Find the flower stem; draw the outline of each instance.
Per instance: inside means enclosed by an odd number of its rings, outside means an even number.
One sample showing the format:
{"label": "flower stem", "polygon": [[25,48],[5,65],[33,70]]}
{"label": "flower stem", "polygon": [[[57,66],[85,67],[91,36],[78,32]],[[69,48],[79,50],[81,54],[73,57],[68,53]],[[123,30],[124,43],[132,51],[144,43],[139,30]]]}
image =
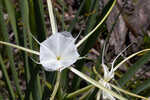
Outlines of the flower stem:
{"label": "flower stem", "polygon": [[128,60],[139,54],[143,53],[144,52],[150,51],[150,48],[146,49],[145,49],[137,52],[127,57],[125,58],[127,59],[125,59],[115,66],[114,71],[118,69],[118,67],[119,67]]}
{"label": "flower stem", "polygon": [[74,92],[69,94],[68,95],[67,97],[68,99],[76,96],[84,92],[86,92],[90,89],[94,87],[93,85],[89,85],[85,87]]}
{"label": "flower stem", "polygon": [[52,29],[52,33],[55,34],[57,31],[58,33],[58,29],[57,26],[53,12],[52,4],[51,0],[47,0],[48,8],[50,20]]}
{"label": "flower stem", "polygon": [[122,89],[114,85],[109,83],[111,86],[111,87],[115,88],[115,89],[120,91],[131,96],[139,98],[146,100],[150,100],[148,98],[135,94]]}
{"label": "flower stem", "polygon": [[61,72],[57,72],[57,77],[56,84],[55,84],[53,92],[50,98],[50,100],[54,100],[54,98],[56,94],[59,87],[60,80],[61,74]]}
{"label": "flower stem", "polygon": [[39,55],[41,54],[37,51],[32,50],[27,48],[25,48],[21,46],[16,45],[11,43],[0,41],[0,44],[2,44],[16,48],[24,51],[27,52],[37,55]]}

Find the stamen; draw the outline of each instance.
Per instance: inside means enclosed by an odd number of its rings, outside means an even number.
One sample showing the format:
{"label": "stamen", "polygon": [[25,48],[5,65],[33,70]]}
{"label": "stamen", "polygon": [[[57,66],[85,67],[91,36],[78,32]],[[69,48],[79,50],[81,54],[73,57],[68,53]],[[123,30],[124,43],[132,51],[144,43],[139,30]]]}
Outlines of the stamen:
{"label": "stamen", "polygon": [[57,58],[58,62],[61,58],[59,55]]}

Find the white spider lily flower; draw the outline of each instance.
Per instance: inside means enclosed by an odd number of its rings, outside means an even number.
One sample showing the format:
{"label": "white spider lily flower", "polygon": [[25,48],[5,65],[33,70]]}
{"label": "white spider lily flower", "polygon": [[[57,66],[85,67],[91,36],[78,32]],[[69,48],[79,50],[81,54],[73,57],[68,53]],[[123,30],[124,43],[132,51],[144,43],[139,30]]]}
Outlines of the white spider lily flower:
{"label": "white spider lily flower", "polygon": [[[115,68],[117,67],[114,68],[114,64],[118,57],[130,46],[131,46],[131,44],[127,47],[117,55],[117,57],[113,60],[112,65],[110,71],[109,68],[105,65],[104,61],[104,57],[105,45],[104,46],[103,52],[102,55],[102,66],[104,71],[104,75],[103,79],[100,79],[99,82],[106,88],[111,89],[111,87],[109,83],[108,82],[112,80],[114,78],[115,72],[119,67]],[[100,92],[102,91],[100,89],[98,93],[102,93],[102,98],[105,100],[105,99],[108,100],[106,99],[111,100],[116,100],[112,95],[104,91]],[[99,96],[99,94],[97,95]],[[101,97],[97,97],[99,98]]]}
{"label": "white spider lily flower", "polygon": [[[107,88],[111,90],[111,87],[108,82],[111,81],[111,79],[113,79],[114,78],[114,70],[113,70],[113,66],[110,71],[109,71],[108,67],[104,63],[102,63],[102,66],[104,71],[104,76],[103,79],[100,79],[99,81],[104,87]],[[117,100],[110,94],[104,91],[98,93],[102,93],[102,97],[104,100],[107,100],[108,99],[108,100]],[[99,91],[101,91],[100,89]],[[103,61],[102,61],[103,62]]]}
{"label": "white spider lily flower", "polygon": [[79,54],[77,50],[77,48],[75,44],[76,39],[72,37],[71,33],[66,31],[64,32],[58,32],[52,35],[47,39],[41,43],[40,44],[40,64],[42,64],[42,65],[46,71],[57,71],[55,70],[61,71],[67,67],[68,67],[77,61],[80,55]]}
{"label": "white spider lily flower", "polygon": [[[112,79],[114,78],[114,73],[113,66],[112,66],[110,71],[107,66],[106,66],[104,62],[104,58],[105,44],[104,46],[102,56],[102,65],[101,63],[104,73],[104,74],[103,78],[99,80],[99,84],[100,83],[106,88],[110,89],[111,91],[111,87],[108,82]],[[116,100],[112,95],[104,91],[100,90],[99,91],[97,94],[97,100],[100,100],[101,93],[102,94],[102,98],[105,100]]]}
{"label": "white spider lily flower", "polygon": [[[108,82],[112,79],[114,78],[114,73],[113,68],[109,71],[108,67],[103,63],[102,62],[102,66],[104,71],[104,75],[103,79],[100,79],[99,82],[106,88],[110,89],[111,91],[111,87]],[[111,100],[116,100],[112,95],[104,91],[103,91],[99,93],[102,93],[102,97],[104,100],[108,100],[106,99]],[[100,89],[100,91],[101,91],[101,90]]]}

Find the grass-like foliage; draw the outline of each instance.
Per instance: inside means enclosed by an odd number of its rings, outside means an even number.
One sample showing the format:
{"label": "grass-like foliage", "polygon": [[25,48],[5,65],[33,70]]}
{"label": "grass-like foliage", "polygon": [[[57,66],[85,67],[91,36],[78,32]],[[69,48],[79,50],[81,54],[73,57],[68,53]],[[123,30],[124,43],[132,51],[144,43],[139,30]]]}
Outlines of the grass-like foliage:
{"label": "grass-like foliage", "polygon": [[[120,52],[112,61],[111,65],[106,62],[107,52],[106,47],[111,33],[108,32],[106,21],[112,10],[117,5],[117,0],[109,0],[105,6],[100,11],[100,0],[76,0],[80,6],[76,8],[76,13],[72,15],[75,16],[68,22],[66,21],[66,17],[70,9],[65,1],[61,0],[19,0],[15,1],[11,0],[0,0],[0,72],[2,72],[2,76],[0,76],[0,100],[64,100],[118,100],[135,100],[139,99],[148,100],[149,93],[148,90],[150,83],[149,79],[143,79],[143,81],[137,80],[134,79],[137,71],[150,59],[150,49],[144,49],[126,57],[122,57],[123,53],[133,44],[131,44]],[[132,58],[139,55],[143,57],[137,60],[129,69],[126,62]],[[99,44],[100,37],[104,37],[105,32],[105,43]],[[125,73],[118,68],[127,66]],[[95,45],[101,45],[100,49],[95,51]],[[91,59],[92,56],[96,57]]]}

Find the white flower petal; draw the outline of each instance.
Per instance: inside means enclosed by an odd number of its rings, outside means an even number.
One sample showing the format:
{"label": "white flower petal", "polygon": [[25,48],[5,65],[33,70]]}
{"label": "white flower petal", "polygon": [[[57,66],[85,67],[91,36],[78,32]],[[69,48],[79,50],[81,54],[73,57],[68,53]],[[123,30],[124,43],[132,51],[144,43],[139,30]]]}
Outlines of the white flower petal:
{"label": "white flower petal", "polygon": [[61,32],[59,33],[67,38],[69,38],[73,40],[74,39],[71,34],[70,32],[64,31],[65,32]]}
{"label": "white flower petal", "polygon": [[61,56],[62,56],[63,60],[76,59],[80,58],[79,57],[79,53],[77,51],[75,44],[71,43],[64,49],[64,50]]}
{"label": "white flower petal", "polygon": [[57,60],[52,60],[48,61],[49,60],[42,62],[43,68],[47,71],[51,71],[58,70],[61,66],[58,62]]}
{"label": "white flower petal", "polygon": [[102,64],[102,65],[104,72],[104,78],[106,81],[110,81],[114,76],[114,70],[112,69],[109,71],[108,67],[104,64]]}
{"label": "white flower petal", "polygon": [[102,64],[102,65],[104,72],[104,80],[106,78],[109,72],[109,71],[108,67],[104,64]]}
{"label": "white flower petal", "polygon": [[44,62],[51,61],[55,59],[56,59],[56,58],[55,54],[47,47],[43,45],[45,44],[40,44],[43,46],[40,46],[40,63],[43,65]]}
{"label": "white flower petal", "polygon": [[[60,47],[59,49],[60,45],[59,47],[59,41],[60,35],[57,33],[50,36],[50,37],[43,42],[40,44],[42,44],[48,47],[48,49],[52,51],[53,52],[55,56],[59,55],[59,51]],[[41,45],[40,48],[42,47]],[[47,51],[42,51],[45,52]]]}
{"label": "white flower petal", "polygon": [[71,66],[72,64],[76,62],[77,59],[72,59],[68,60],[62,60],[60,61],[63,66],[61,69],[63,70],[64,69],[67,67]]}
{"label": "white flower petal", "polygon": [[104,99],[109,100],[116,100],[112,95],[108,93],[103,91],[103,99],[106,100]]}
{"label": "white flower petal", "polygon": [[[112,95],[104,91],[102,91],[102,98],[105,100],[116,100]],[[110,83],[108,83],[102,79],[98,81],[100,82],[98,83],[100,83],[106,88],[110,90],[111,90],[111,86],[108,84]]]}

